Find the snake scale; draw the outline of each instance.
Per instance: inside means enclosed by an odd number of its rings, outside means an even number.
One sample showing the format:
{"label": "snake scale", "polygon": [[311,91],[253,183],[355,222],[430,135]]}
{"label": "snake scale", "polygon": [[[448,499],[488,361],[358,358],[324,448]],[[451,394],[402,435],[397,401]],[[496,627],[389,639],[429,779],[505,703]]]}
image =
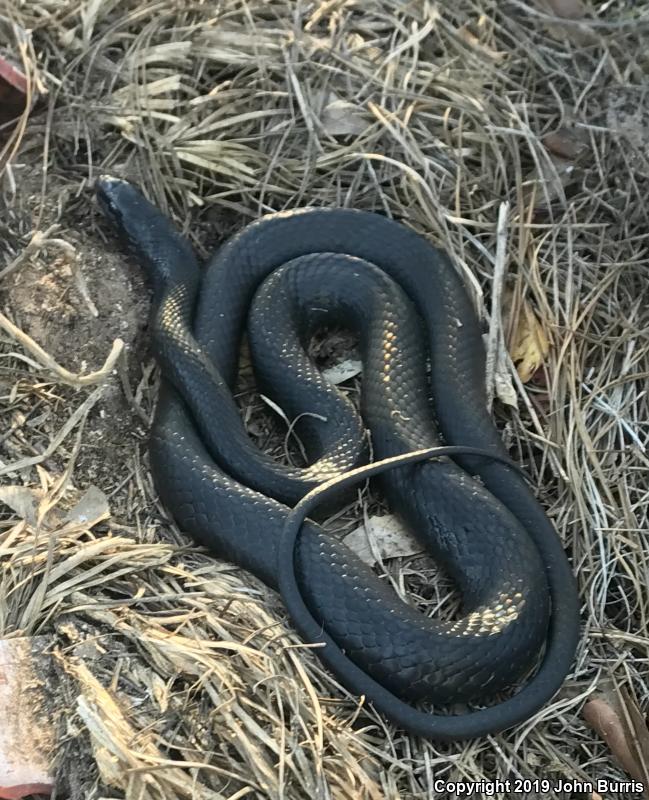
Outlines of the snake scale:
{"label": "snake scale", "polygon": [[[382,216],[357,210],[308,208],[270,214],[251,223],[221,247],[202,271],[188,242],[132,183],[102,176],[95,187],[101,208],[145,268],[153,290],[151,338],[163,377],[149,444],[151,470],[159,495],[181,528],[218,556],[244,568],[281,593],[294,625],[306,640],[325,643],[314,651],[350,691],[364,695],[378,710],[410,732],[447,742],[501,731],[526,720],[556,693],[571,665],[578,638],[579,609],[574,577],[559,539],[520,471],[510,460],[487,409],[484,381],[485,358],[480,325],[461,279],[448,258],[409,228]],[[462,611],[452,620],[433,620],[399,599],[369,567],[313,519],[317,506],[372,473],[391,508],[453,579],[462,596]],[[286,467],[259,451],[248,437],[233,395],[245,324],[258,384],[291,418],[307,452],[309,467]],[[363,362],[362,420],[345,397],[323,378],[306,351],[315,330],[340,325],[357,333]],[[544,651],[538,671],[516,694],[496,704],[452,715],[437,708],[452,703],[480,704],[520,681]],[[434,704],[434,714],[417,708],[416,700]],[[375,464],[368,465],[368,432]]]}

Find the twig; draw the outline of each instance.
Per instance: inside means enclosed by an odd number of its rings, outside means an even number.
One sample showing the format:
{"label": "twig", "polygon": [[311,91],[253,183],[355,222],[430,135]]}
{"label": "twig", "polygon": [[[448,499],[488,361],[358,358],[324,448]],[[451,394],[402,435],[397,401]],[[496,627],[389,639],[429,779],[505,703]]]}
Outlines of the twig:
{"label": "twig", "polygon": [[44,349],[0,312],[0,328],[16,339],[19,343],[39,361],[42,367],[53,372],[60,381],[76,388],[95,384],[104,380],[112,371],[124,347],[124,341],[118,338],[114,340],[111,350],[102,367],[98,370],[87,375],[75,374],[58,364]]}
{"label": "twig", "polygon": [[42,250],[50,246],[55,246],[64,252],[71,265],[77,290],[88,307],[92,316],[97,317],[99,313],[89,293],[85,278],[80,268],[77,252],[71,244],[63,239],[49,236],[59,227],[55,224],[51,226],[44,232],[36,231],[27,245],[19,255],[8,265],[0,271],[0,281],[13,273]]}
{"label": "twig", "polygon": [[44,452],[38,456],[28,457],[6,465],[0,466],[0,475],[16,472],[25,468],[39,464],[52,455],[78,423],[85,418],[91,409],[100,398],[105,390],[106,386],[100,386],[95,389],[75,411],[51,441]]}
{"label": "twig", "polygon": [[509,209],[509,202],[502,202],[499,207],[496,235],[496,252],[492,285],[492,295],[490,315],[490,325],[487,343],[486,370],[486,378],[488,407],[491,408],[495,392],[496,382],[496,374],[499,368],[500,352],[504,345],[502,318],[502,298],[507,260],[507,224]]}
{"label": "twig", "polygon": [[50,239],[50,234],[58,228],[56,224],[51,226],[44,232],[37,231],[33,233],[32,238],[19,255],[9,264],[0,271],[0,281],[7,277],[17,270],[33,256],[46,246],[48,243],[63,244],[67,247],[71,246],[59,239]]}

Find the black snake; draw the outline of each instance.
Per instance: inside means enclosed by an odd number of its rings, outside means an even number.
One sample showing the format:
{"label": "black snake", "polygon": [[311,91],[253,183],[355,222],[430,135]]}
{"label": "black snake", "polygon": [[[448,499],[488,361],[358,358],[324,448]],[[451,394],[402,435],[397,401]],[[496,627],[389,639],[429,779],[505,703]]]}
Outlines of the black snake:
{"label": "black snake", "polygon": [[[315,651],[351,691],[364,695],[375,707],[412,732],[446,741],[490,734],[526,720],[556,693],[570,667],[578,638],[578,602],[574,578],[557,535],[519,471],[511,462],[486,408],[481,328],[460,278],[446,256],[408,228],[379,215],[355,210],[309,208],[272,214],[250,224],[221,247],[202,272],[189,244],[134,185],[106,176],[96,183],[101,207],[144,265],[154,290],[152,341],[163,379],[150,441],[150,461],[156,488],[180,526],[217,555],[234,562],[281,591],[294,624],[307,640],[326,642]],[[403,602],[346,547],[306,516],[322,501],[366,476],[376,471],[384,497],[456,582],[464,600],[461,615],[450,621],[431,620]],[[311,466],[288,469],[259,451],[248,437],[233,395],[246,317],[257,383],[295,422]],[[317,328],[340,324],[358,333],[363,361],[362,422],[344,396],[324,379],[307,354],[306,346]],[[435,704],[480,702],[515,684],[546,648],[539,671],[516,695],[496,705],[455,715],[425,713],[406,701],[426,700]],[[391,467],[361,467],[368,455],[366,425],[374,458],[384,460],[423,450]]]}

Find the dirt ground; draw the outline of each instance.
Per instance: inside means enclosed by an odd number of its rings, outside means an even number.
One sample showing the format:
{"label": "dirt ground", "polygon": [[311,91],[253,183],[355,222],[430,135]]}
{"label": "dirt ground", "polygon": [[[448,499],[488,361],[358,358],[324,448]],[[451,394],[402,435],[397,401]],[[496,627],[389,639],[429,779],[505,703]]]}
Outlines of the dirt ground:
{"label": "dirt ground", "polygon": [[[288,0],[215,2],[25,0],[0,7],[0,25],[38,96],[19,134],[1,131],[0,312],[65,369],[83,375],[100,369],[117,338],[125,345],[116,367],[94,385],[74,385],[3,326],[0,347],[0,634],[48,636],[59,679],[58,798],[427,798],[456,796],[434,787],[434,780],[649,781],[649,553],[648,528],[649,230],[645,200],[649,175],[649,105],[646,92],[649,4],[623,2],[459,2],[452,4],[341,0],[317,3]],[[248,574],[197,549],[173,524],[154,493],[145,448],[159,379],[148,345],[149,290],[135,261],[113,237],[94,200],[91,183],[104,171],[134,180],[175,219],[203,258],[238,228],[265,212],[310,204],[354,206],[401,218],[449,252],[468,282],[492,344],[494,413],[513,457],[523,463],[574,564],[582,601],[582,638],[573,670],[556,699],[520,728],[478,741],[444,745],[407,736],[344,691],[290,629],[277,596]],[[449,612],[457,598],[433,564],[418,554],[386,559],[381,568],[396,590],[430,613]],[[253,441],[280,459],[285,458],[285,431],[257,393],[245,353],[238,400]],[[329,524],[341,536],[387,510],[365,490]],[[625,754],[588,723],[587,703],[601,700],[629,748]],[[313,345],[323,367],[354,355],[353,341],[339,332]],[[547,792],[530,788],[527,798],[642,797],[622,790]],[[353,376],[342,388],[357,399],[360,379]]]}

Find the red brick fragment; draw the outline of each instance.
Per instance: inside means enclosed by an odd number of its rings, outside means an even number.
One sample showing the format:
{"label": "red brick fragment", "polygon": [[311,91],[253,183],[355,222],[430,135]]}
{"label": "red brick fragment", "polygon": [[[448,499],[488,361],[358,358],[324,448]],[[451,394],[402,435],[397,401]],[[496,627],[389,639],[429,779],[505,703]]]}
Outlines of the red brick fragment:
{"label": "red brick fragment", "polygon": [[26,105],[27,81],[25,76],[22,72],[11,60],[0,54],[0,125],[20,116],[23,112]]}
{"label": "red brick fragment", "polygon": [[16,800],[31,794],[50,794],[53,787],[51,767],[55,738],[46,681],[44,677],[47,656],[43,656],[48,640],[43,637],[0,640],[0,798],[7,800]]}

